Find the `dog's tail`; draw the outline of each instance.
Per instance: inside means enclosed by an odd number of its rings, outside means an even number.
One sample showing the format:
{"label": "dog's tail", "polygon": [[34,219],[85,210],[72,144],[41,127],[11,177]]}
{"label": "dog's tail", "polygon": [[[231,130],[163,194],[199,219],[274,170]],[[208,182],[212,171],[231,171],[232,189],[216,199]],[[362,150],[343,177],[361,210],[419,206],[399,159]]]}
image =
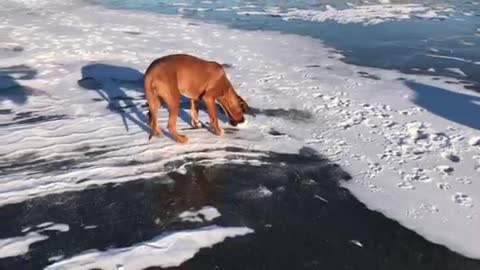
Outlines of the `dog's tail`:
{"label": "dog's tail", "polygon": [[144,76],[144,88],[145,94],[148,101],[148,92],[152,92],[153,88],[152,82],[153,83],[152,77],[147,71]]}
{"label": "dog's tail", "polygon": [[147,116],[148,120],[148,124],[152,130],[149,137],[149,141],[152,137],[154,132],[153,130],[152,121],[156,120],[157,119],[152,119],[152,110],[155,105],[157,101],[156,100],[156,96],[154,92],[153,81],[152,77],[147,70],[147,71],[144,76],[144,90],[146,98],[148,110]]}
{"label": "dog's tail", "polygon": [[146,97],[147,105],[152,103],[153,98],[153,84],[152,86],[153,81],[151,76],[147,71],[144,76],[144,92]]}

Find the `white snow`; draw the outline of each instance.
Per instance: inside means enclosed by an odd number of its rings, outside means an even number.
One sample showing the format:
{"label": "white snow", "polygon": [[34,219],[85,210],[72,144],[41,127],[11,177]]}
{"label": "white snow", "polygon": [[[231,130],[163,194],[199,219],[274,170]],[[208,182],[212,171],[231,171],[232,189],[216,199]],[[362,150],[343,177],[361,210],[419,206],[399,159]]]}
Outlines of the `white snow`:
{"label": "white snow", "polygon": [[[445,82],[451,78],[434,81],[432,77],[409,75],[393,71],[359,67],[343,63],[341,55],[314,39],[278,33],[237,30],[222,26],[189,21],[180,17],[128,11],[114,10],[67,1],[45,0],[38,6],[5,0],[0,2],[0,42],[22,47],[23,51],[0,57],[0,68],[25,65],[23,73],[36,72],[30,79],[20,77],[17,70],[7,81],[10,86],[19,84],[26,94],[10,98],[0,97],[2,109],[11,110],[16,114],[0,114],[0,154],[1,158],[0,206],[22,202],[32,198],[69,191],[80,191],[91,185],[102,185],[150,178],[177,168],[165,167],[170,163],[192,157],[206,157],[204,164],[228,162],[254,162],[262,154],[250,152],[236,153],[232,161],[223,147],[232,146],[255,150],[295,152],[305,144],[337,162],[354,176],[353,180],[342,184],[371,209],[379,211],[430,240],[470,257],[480,258],[480,213],[478,201],[480,197],[480,158],[479,135],[474,116],[478,115],[480,95]],[[190,131],[186,122],[179,119],[177,128],[191,138],[188,145],[177,145],[166,137],[148,141],[148,129],[145,125],[141,85],[135,82],[152,60],[163,55],[181,52],[190,53],[220,62],[234,64],[227,72],[238,91],[252,107],[264,109],[295,109],[308,112],[309,117],[294,120],[260,115],[248,118],[248,124],[234,133],[217,138],[204,129]],[[291,10],[281,16],[319,20],[334,19],[340,22],[355,22],[367,24],[401,19],[428,12],[428,8],[417,5],[391,5],[394,7],[354,7],[345,11],[329,7],[323,13]],[[116,260],[123,264],[123,255],[150,247],[141,245],[105,253],[93,252],[64,262],[73,263],[94,258],[107,265]],[[83,67],[104,64],[96,67],[89,82],[93,86],[100,84],[104,90],[87,89],[79,85]],[[15,116],[27,117],[62,116],[44,122],[9,125]],[[188,241],[191,253],[169,258],[177,263],[195,253],[197,241]],[[123,115],[110,110],[102,95],[116,105],[128,107]],[[272,128],[285,132],[288,136],[271,137],[262,132]],[[165,127],[168,113],[164,108],[159,111],[160,127]],[[271,195],[271,191],[260,187],[245,194]],[[126,94],[134,100],[115,100],[113,94]],[[379,76],[379,81],[360,76],[359,71]],[[471,60],[439,55],[430,56],[475,63]],[[448,152],[461,159],[453,163]],[[201,122],[207,122],[208,117],[201,111]],[[224,231],[217,229],[207,229],[215,235]],[[39,240],[37,234],[29,234],[31,239]],[[135,35],[127,32],[133,30],[140,32]],[[0,92],[9,86],[1,85]],[[316,68],[305,67],[316,63]]]}
{"label": "white snow", "polygon": [[459,75],[463,77],[467,77],[467,75],[459,68],[446,68],[446,70],[447,70],[454,73]]}
{"label": "white snow", "polygon": [[449,17],[453,11],[451,7],[445,6],[426,6],[419,4],[389,4],[388,0],[381,0],[379,4],[363,5],[351,6],[345,9],[337,9],[327,4],[323,10],[311,10],[292,8],[285,10],[278,8],[267,8],[263,11],[241,11],[236,13],[243,15],[266,15],[266,14],[279,16],[286,20],[301,20],[321,22],[328,21],[334,21],[342,24],[353,23],[358,23],[366,25],[373,25],[386,22],[404,20],[415,18],[422,19],[441,19]]}
{"label": "white snow", "polygon": [[39,231],[51,231],[68,232],[69,230],[69,225],[65,224],[54,224],[41,230]]}
{"label": "white snow", "polygon": [[357,240],[350,240],[350,242],[360,247],[363,247],[363,244]]}
{"label": "white snow", "polygon": [[53,262],[58,261],[64,258],[64,255],[59,255],[57,256],[53,256],[49,258],[48,259],[49,262]]}
{"label": "white snow", "polygon": [[318,199],[326,203],[328,203],[328,200],[318,195],[314,195],[314,198]]}
{"label": "white snow", "polygon": [[55,223],[53,222],[45,222],[43,223],[42,223],[36,226],[36,227],[41,228],[45,228],[53,225]]}
{"label": "white snow", "polygon": [[51,265],[45,268],[47,270],[64,270],[113,269],[117,269],[120,267],[125,270],[140,270],[151,266],[168,267],[175,267],[194,256],[201,248],[211,247],[229,237],[233,237],[242,236],[253,232],[251,229],[243,227],[228,227],[210,226],[193,230],[165,233],[153,239],[130,247],[111,249],[104,251],[91,250],[67,259],[62,260]]}
{"label": "white snow", "polygon": [[4,258],[17,256],[25,254],[29,251],[29,246],[36,242],[43,241],[49,237],[40,234],[36,232],[31,232],[23,236],[14,237],[5,239],[0,239],[0,258]]}
{"label": "white snow", "polygon": [[216,208],[209,206],[205,206],[200,209],[201,210],[195,211],[185,211],[180,214],[179,217],[182,221],[197,222],[207,221],[211,221],[218,217],[222,216],[221,215]]}
{"label": "white snow", "polygon": [[[46,222],[36,226],[40,230],[29,232],[23,236],[18,236],[4,239],[0,239],[0,258],[12,257],[27,254],[29,250],[29,246],[34,243],[46,240],[49,237],[38,232],[45,231],[53,231],[66,232],[69,230],[69,226],[66,224],[56,224],[52,222]],[[26,232],[30,230],[29,228],[21,231]]]}
{"label": "white snow", "polygon": [[[477,65],[480,65],[480,62],[471,60],[458,57],[448,56],[444,55],[432,54],[427,54],[427,56],[437,58],[445,59],[449,60],[453,60],[461,62],[470,63]],[[455,69],[453,69],[457,71],[459,70]],[[463,74],[463,71],[462,72]]]}

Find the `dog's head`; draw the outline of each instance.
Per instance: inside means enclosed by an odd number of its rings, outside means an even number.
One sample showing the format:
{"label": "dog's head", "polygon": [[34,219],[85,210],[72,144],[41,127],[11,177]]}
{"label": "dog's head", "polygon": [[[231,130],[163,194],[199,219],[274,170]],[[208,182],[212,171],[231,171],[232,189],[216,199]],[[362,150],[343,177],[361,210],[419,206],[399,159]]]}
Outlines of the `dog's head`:
{"label": "dog's head", "polygon": [[246,113],[248,109],[248,104],[241,97],[237,95],[233,88],[234,87],[229,87],[225,94],[218,98],[218,100],[222,108],[228,116],[230,124],[234,126],[244,122],[244,113]]}

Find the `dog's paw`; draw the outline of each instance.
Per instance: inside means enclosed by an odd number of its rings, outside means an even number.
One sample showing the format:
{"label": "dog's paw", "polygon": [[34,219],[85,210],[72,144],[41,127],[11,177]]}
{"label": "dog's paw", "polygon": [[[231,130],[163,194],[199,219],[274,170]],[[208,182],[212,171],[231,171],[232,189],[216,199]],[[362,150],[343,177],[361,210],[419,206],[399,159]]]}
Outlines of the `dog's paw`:
{"label": "dog's paw", "polygon": [[155,131],[152,131],[149,136],[149,140],[153,139],[151,138],[155,136],[156,137],[163,137],[163,132],[159,130]]}
{"label": "dog's paw", "polygon": [[176,137],[175,135],[175,140],[177,143],[184,144],[188,143],[188,137],[187,137],[184,135],[177,135]]}
{"label": "dog's paw", "polygon": [[196,120],[192,120],[191,123],[192,127],[195,129],[201,128],[202,127],[202,123],[200,121]]}
{"label": "dog's paw", "polygon": [[220,136],[224,136],[225,133],[224,129],[220,128],[219,129],[214,131],[215,135]]}

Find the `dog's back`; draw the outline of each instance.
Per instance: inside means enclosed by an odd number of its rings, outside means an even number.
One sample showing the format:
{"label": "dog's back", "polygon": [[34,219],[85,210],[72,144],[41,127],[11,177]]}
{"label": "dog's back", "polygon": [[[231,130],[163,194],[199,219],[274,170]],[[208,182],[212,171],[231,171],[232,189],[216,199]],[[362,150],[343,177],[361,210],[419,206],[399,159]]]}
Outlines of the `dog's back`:
{"label": "dog's back", "polygon": [[[169,55],[155,60],[147,69],[145,76],[150,76],[152,81],[157,87],[159,91],[163,91],[159,88],[167,88],[173,90],[178,90],[181,94],[193,99],[198,99],[202,93],[207,87],[209,83],[218,79],[226,75],[222,66],[216,62],[208,61],[190,55],[182,54],[176,54],[174,55]],[[160,86],[168,83],[168,87],[162,87]]]}

